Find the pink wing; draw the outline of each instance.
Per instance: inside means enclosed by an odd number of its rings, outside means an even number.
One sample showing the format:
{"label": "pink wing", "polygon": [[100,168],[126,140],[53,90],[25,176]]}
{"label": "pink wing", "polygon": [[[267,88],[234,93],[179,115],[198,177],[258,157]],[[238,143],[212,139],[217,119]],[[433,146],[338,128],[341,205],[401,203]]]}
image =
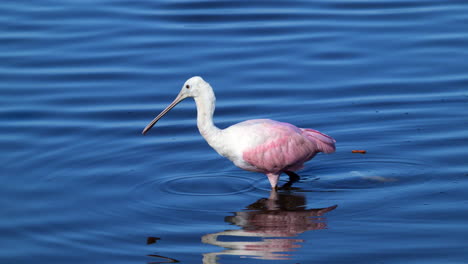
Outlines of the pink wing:
{"label": "pink wing", "polygon": [[335,143],[336,141],[331,137],[316,130],[305,128],[301,128],[302,132],[306,136],[317,145],[317,147],[321,153],[322,152],[327,153],[327,154],[335,152],[336,148],[335,147]]}
{"label": "pink wing", "polygon": [[331,153],[335,150],[334,143],[335,141],[330,137],[317,131],[310,129],[300,129],[290,124],[273,121],[264,124],[265,133],[262,134],[268,139],[261,144],[248,150],[243,153],[243,159],[265,173],[278,173],[284,170],[298,170],[303,167],[303,163],[311,159],[319,152]]}

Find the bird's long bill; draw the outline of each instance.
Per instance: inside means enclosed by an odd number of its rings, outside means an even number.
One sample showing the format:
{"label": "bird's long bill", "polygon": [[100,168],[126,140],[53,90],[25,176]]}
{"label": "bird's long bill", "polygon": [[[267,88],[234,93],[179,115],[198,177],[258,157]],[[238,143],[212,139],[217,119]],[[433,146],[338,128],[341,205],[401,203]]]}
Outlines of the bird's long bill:
{"label": "bird's long bill", "polygon": [[179,103],[185,99],[186,97],[181,96],[181,94],[179,94],[172,103],[168,106],[155,118],[143,129],[142,134],[145,135],[159,120],[161,118],[174,107]]}

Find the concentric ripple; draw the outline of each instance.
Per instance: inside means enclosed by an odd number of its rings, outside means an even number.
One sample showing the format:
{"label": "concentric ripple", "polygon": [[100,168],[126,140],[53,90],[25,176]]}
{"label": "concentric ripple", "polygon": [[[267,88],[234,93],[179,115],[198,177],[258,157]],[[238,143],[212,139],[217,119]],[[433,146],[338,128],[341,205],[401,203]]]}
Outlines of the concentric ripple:
{"label": "concentric ripple", "polygon": [[[298,172],[301,177],[300,181],[292,185],[300,188],[304,191],[341,191],[357,189],[380,189],[397,186],[400,188],[411,185],[425,184],[431,180],[431,177],[419,177],[431,171],[431,166],[423,161],[415,160],[404,160],[400,158],[391,156],[377,156],[373,156],[352,158],[354,157],[336,157],[320,160],[321,163],[313,164],[313,160],[309,167],[302,171]],[[284,182],[288,177],[283,177]]]}
{"label": "concentric ripple", "polygon": [[224,195],[233,195],[242,193],[253,189],[253,182],[251,179],[224,175],[220,175],[216,176],[189,176],[167,180],[159,188],[169,193],[184,195],[215,196]]}
{"label": "concentric ripple", "polygon": [[[235,203],[244,198],[248,201],[252,200],[251,194],[255,188],[255,180],[259,177],[248,177],[241,175],[235,176],[224,173],[205,175],[198,174],[185,175],[178,177],[173,175],[166,177],[158,177],[141,183],[135,186],[131,191],[131,195],[134,199],[133,205],[137,211],[147,211],[153,208],[162,208],[174,210],[195,211],[205,211],[216,212],[225,211],[225,205],[231,203]],[[217,199],[223,202],[218,204],[212,203],[213,199]],[[210,207],[205,206],[210,203]]]}
{"label": "concentric ripple", "polygon": [[348,157],[332,160],[328,159],[312,170],[314,177],[303,177],[302,181],[306,183],[313,180],[313,188],[342,190],[355,189],[359,189],[384,188],[392,186],[398,186],[402,187],[406,185],[427,183],[431,178],[423,177],[417,177],[429,171],[430,166],[421,161],[413,160],[404,160],[397,157],[389,156],[377,156],[351,158],[353,157]]}

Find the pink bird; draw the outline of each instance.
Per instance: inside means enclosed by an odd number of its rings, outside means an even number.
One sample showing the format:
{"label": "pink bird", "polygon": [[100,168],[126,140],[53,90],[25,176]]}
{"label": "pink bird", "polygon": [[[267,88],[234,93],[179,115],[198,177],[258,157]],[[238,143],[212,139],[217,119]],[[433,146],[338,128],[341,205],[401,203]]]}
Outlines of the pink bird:
{"label": "pink bird", "polygon": [[211,147],[221,155],[229,159],[238,167],[247,171],[260,172],[266,174],[273,189],[277,189],[278,180],[281,173],[285,173],[296,180],[300,177],[294,172],[303,168],[305,162],[313,158],[318,152],[331,153],[335,151],[335,140],[331,137],[313,129],[299,128],[290,124],[267,119],[248,120],[231,126],[225,129],[220,129],[214,125],[213,120],[216,99],[212,87],[200,77],[196,76],[187,80],[175,100],[145,127],[141,134],[146,134],[156,123],[159,119],[179,103],[189,97],[194,98],[197,109],[197,125],[200,133]]}

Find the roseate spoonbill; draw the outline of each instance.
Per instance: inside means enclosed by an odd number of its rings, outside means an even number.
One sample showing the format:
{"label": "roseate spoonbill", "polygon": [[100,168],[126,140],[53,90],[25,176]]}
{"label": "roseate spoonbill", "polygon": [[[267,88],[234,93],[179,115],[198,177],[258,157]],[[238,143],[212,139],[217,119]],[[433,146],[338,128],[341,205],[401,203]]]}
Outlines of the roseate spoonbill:
{"label": "roseate spoonbill", "polygon": [[231,126],[225,129],[220,129],[213,124],[213,117],[215,106],[215,97],[212,87],[198,75],[187,80],[175,100],[145,127],[141,134],[146,134],[156,123],[159,119],[179,103],[188,97],[194,98],[197,109],[197,125],[200,133],[211,147],[215,149],[220,155],[229,159],[238,167],[247,171],[260,172],[266,174],[273,189],[276,189],[280,174],[284,172],[292,178],[300,178],[293,172],[302,168],[304,163],[314,157],[318,152],[331,153],[335,151],[335,140],[331,137],[313,129],[299,128],[290,124],[267,119],[248,120]]}

